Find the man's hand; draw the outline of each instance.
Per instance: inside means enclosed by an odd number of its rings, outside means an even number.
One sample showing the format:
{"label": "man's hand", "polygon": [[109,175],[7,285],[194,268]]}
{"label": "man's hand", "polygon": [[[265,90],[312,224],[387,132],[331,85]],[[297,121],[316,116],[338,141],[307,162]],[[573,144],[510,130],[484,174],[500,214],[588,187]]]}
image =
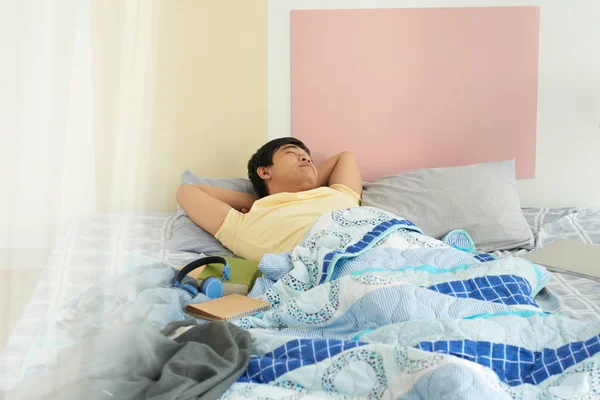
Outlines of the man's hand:
{"label": "man's hand", "polygon": [[255,196],[230,190],[213,187],[205,185],[183,185],[178,188],[176,197],[178,203],[188,215],[193,222],[214,236],[218,231],[222,225],[227,215],[232,208],[244,213],[249,211],[257,197]]}
{"label": "man's hand", "polygon": [[334,184],[341,184],[353,190],[360,196],[362,193],[363,182],[353,153],[346,151],[332,157],[327,160],[317,167],[318,173],[318,186],[330,186]]}

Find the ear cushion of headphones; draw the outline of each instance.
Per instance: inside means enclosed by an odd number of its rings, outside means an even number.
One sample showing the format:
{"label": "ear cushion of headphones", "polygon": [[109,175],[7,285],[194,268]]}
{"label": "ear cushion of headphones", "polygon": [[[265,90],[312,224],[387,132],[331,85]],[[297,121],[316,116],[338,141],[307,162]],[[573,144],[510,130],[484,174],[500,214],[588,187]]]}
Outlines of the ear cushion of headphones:
{"label": "ear cushion of headphones", "polygon": [[213,277],[207,277],[202,283],[200,288],[200,292],[201,292],[211,299],[213,299],[221,297],[223,292],[223,284],[219,278]]}
{"label": "ear cushion of headphones", "polygon": [[192,281],[189,281],[180,287],[185,290],[194,297],[196,297],[198,295],[199,291],[197,283]]}

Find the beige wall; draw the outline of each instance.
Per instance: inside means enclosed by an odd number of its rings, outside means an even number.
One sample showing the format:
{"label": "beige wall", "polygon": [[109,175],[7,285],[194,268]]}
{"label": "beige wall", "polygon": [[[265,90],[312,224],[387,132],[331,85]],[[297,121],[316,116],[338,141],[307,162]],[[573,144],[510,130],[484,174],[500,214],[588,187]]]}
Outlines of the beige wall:
{"label": "beige wall", "polygon": [[92,22],[94,98],[95,105],[97,198],[99,211],[173,211],[176,206],[174,196],[181,172],[188,167],[204,177],[223,177],[246,176],[246,162],[253,151],[267,140],[267,0],[156,0],[152,1],[92,0]]}

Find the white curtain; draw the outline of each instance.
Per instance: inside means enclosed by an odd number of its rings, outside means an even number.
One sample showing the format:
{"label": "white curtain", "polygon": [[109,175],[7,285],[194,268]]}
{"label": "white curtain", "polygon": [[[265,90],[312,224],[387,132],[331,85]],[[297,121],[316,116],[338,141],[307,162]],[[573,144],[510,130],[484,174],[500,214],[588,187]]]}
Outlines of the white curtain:
{"label": "white curtain", "polygon": [[121,8],[123,13],[120,42],[115,44],[119,49],[108,62],[118,65],[118,79],[115,94],[104,106],[111,110],[110,114],[114,117],[114,131],[108,134],[115,136],[112,151],[112,166],[99,165],[110,172],[110,185],[101,187],[108,193],[102,193],[106,208],[120,212],[136,212],[139,204],[136,197],[146,198],[150,189],[146,182],[151,181],[145,163],[150,161],[148,157],[148,145],[152,128],[153,116],[155,111],[159,28],[158,23],[161,7],[161,0],[118,0],[117,4],[111,3],[111,9]]}
{"label": "white curtain", "polygon": [[96,207],[94,133],[91,53],[91,27],[90,0],[0,0],[0,253],[0,268],[21,267],[42,267],[61,230],[69,219],[94,212]]}

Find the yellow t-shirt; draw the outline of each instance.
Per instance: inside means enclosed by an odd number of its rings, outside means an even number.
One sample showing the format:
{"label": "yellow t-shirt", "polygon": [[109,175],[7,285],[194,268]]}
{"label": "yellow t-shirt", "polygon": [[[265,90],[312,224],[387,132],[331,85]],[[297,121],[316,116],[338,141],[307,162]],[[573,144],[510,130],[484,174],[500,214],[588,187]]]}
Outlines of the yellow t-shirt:
{"label": "yellow t-shirt", "polygon": [[312,225],[322,213],[359,206],[360,196],[348,187],[339,184],[335,184],[328,187],[322,187],[306,191],[294,193],[280,193],[263,198],[256,201],[249,212],[245,214],[233,209],[229,211],[224,222],[215,236],[219,241],[238,256],[251,260],[260,260],[265,253],[278,253],[291,250],[299,244]]}

